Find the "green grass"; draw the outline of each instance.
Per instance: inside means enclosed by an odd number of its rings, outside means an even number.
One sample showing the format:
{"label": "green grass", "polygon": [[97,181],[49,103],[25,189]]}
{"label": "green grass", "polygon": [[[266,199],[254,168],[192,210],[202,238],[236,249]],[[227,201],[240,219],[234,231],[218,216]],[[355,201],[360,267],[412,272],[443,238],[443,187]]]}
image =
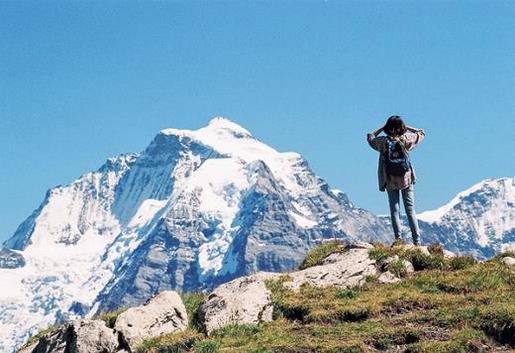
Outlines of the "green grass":
{"label": "green grass", "polygon": [[314,248],[308,252],[305,258],[299,267],[300,270],[311,267],[321,264],[322,260],[324,259],[332,253],[343,252],[344,248],[343,243],[339,240],[333,240],[324,243]]}
{"label": "green grass", "polygon": [[96,318],[105,322],[107,327],[112,328],[114,328],[116,320],[120,314],[127,310],[127,308],[120,308],[113,311],[101,313],[100,315]]}
{"label": "green grass", "polygon": [[[182,348],[184,352],[216,353],[220,352],[253,353],[361,352],[393,350],[400,346],[403,351],[421,353],[437,352],[465,353],[475,349],[508,347],[515,348],[515,270],[500,263],[500,257],[483,263],[478,263],[471,257],[444,258],[441,249],[435,245],[432,250],[432,255],[427,255],[416,249],[379,246],[369,250],[370,256],[377,261],[380,268],[387,258],[398,255],[400,260],[390,263],[389,270],[404,278],[401,282],[386,285],[378,283],[373,276],[361,287],[347,288],[320,288],[304,285],[297,291],[287,289],[282,285],[288,278],[288,274],[267,282],[267,287],[271,290],[274,307],[274,321],[257,325],[231,325],[217,330],[209,337],[197,333],[193,324],[188,334],[180,334],[177,339],[182,343],[184,336],[196,338],[189,348]],[[301,268],[318,265],[329,254],[343,250],[340,243],[334,242],[324,244],[309,253]],[[185,297],[189,313],[195,311],[202,297]],[[417,272],[407,278],[402,260],[412,261]],[[171,350],[160,351],[151,348],[139,352],[171,352]]]}
{"label": "green grass", "polygon": [[24,348],[28,347],[38,342],[42,337],[56,329],[57,327],[56,325],[52,325],[40,331],[35,335],[30,338],[24,345],[20,347],[20,350]]}
{"label": "green grass", "polygon": [[190,352],[193,347],[198,344],[200,340],[204,338],[203,335],[193,330],[188,330],[178,333],[164,335],[145,340],[137,346],[136,353],[177,353]]}
{"label": "green grass", "polygon": [[199,330],[201,329],[200,327],[198,315],[198,310],[202,302],[206,298],[206,294],[202,292],[194,292],[192,293],[182,293],[181,296],[187,312],[189,324],[189,327]]}
{"label": "green grass", "polygon": [[[137,353],[173,353],[178,352],[217,353],[229,352],[242,353],[304,353],[313,352],[328,353],[345,352],[396,351],[398,346],[400,351],[416,353],[465,353],[486,347],[486,351],[508,351],[515,348],[515,269],[501,264],[500,257],[481,263],[467,257],[444,258],[438,248],[433,249],[434,255],[426,255],[416,249],[392,248],[377,246],[370,250],[370,255],[381,265],[389,257],[398,255],[400,260],[393,263],[389,269],[402,277],[401,260],[410,260],[418,271],[395,284],[380,284],[371,276],[362,287],[344,288],[319,288],[304,284],[297,292],[286,288],[282,285],[288,278],[288,274],[266,282],[274,305],[273,321],[256,325],[232,325],[216,330],[208,337],[199,330],[196,314],[205,295],[201,293],[181,294],[190,319],[188,330],[182,333],[166,335],[144,341],[137,349]],[[309,253],[303,266],[315,266],[330,253],[343,250],[338,244],[326,245]]]}

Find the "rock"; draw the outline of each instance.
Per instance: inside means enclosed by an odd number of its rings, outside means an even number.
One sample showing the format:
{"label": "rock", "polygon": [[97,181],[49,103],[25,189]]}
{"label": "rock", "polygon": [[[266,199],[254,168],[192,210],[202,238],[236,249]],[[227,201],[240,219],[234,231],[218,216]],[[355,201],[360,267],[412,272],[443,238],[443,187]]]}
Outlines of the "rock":
{"label": "rock", "polygon": [[365,249],[371,249],[375,247],[371,244],[367,242],[356,240],[355,240],[345,245],[346,250],[347,249],[360,249],[358,248]]}
{"label": "rock", "polygon": [[30,345],[25,347],[18,350],[17,353],[33,353],[36,346],[37,346],[38,342],[36,342]]}
{"label": "rock", "polygon": [[113,331],[105,325],[104,321],[98,320],[77,320],[62,326],[50,332],[39,340],[32,350],[22,350],[23,353],[66,353],[70,352],[79,353],[108,353],[115,352],[118,347],[118,341]]}
{"label": "rock", "polygon": [[415,272],[414,266],[413,265],[410,261],[406,260],[403,260],[403,264],[407,274],[410,274]]}
{"label": "rock", "polygon": [[411,244],[410,244],[403,245],[403,248],[408,249],[418,250],[423,253],[423,254],[428,256],[432,256],[430,252],[429,251],[427,246],[418,246]]}
{"label": "rock", "polygon": [[443,252],[443,254],[444,258],[449,259],[456,257],[456,254],[450,251],[444,249]]}
{"label": "rock", "polygon": [[384,265],[387,266],[394,262],[398,261],[399,260],[399,256],[398,255],[394,255],[389,257],[384,260]]}
{"label": "rock", "polygon": [[364,282],[367,276],[377,274],[377,270],[375,264],[375,260],[371,259],[368,254],[369,249],[356,248],[358,249],[351,249],[345,252],[332,254],[323,260],[322,264],[299,271],[293,272],[288,275],[291,279],[284,282],[285,287],[291,289],[298,289],[301,285],[305,283],[320,287],[324,287],[333,286],[345,288],[360,285]]}
{"label": "rock", "polygon": [[79,321],[75,321],[72,325],[76,336],[75,351],[72,344],[71,352],[82,353],[102,353],[113,352],[118,346],[118,341],[112,330],[106,326],[104,321],[98,320],[83,320]]}
{"label": "rock", "polygon": [[503,263],[509,266],[515,266],[515,258],[508,256],[504,257],[503,256],[502,261]]}
{"label": "rock", "polygon": [[259,272],[252,275],[241,277],[221,285],[215,289],[201,305],[199,309],[199,316],[200,324],[208,335],[217,329],[230,324],[255,324],[261,322],[265,322],[272,321],[272,313],[273,309],[271,301],[271,292],[266,286],[265,281],[269,279],[277,278],[282,274],[265,272]]}
{"label": "rock", "polygon": [[118,316],[115,323],[114,329],[121,334],[122,341],[133,351],[135,350],[137,345],[145,339],[158,336],[163,334],[184,331],[187,327],[188,321],[186,309],[178,293],[174,291],[164,291],[159,294],[141,306],[130,308]]}
{"label": "rock", "polygon": [[396,283],[400,281],[402,281],[392,273],[389,271],[387,271],[383,273],[378,277],[378,281],[381,283],[387,284],[390,283]]}
{"label": "rock", "polygon": [[0,250],[0,268],[10,269],[19,268],[25,266],[26,263],[24,258],[22,254],[19,252],[12,250],[4,248]]}

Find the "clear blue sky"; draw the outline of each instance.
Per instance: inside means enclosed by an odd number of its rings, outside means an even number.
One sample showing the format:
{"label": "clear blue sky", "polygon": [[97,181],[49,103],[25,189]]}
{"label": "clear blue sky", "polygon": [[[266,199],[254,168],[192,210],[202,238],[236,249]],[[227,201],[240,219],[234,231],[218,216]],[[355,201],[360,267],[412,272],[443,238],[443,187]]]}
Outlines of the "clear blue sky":
{"label": "clear blue sky", "polygon": [[225,115],[249,129],[257,137],[282,151],[292,150],[302,153],[315,171],[332,185],[347,192],[355,203],[378,213],[387,213],[386,196],[377,190],[376,171],[377,156],[365,143],[365,132],[382,125],[387,115],[402,114],[410,124],[427,129],[427,140],[412,154],[418,172],[417,197],[419,211],[434,208],[448,201],[455,193],[484,178],[515,175],[515,1],[432,1],[218,2],[182,2],[0,1],[0,241],[8,237],[42,200],[48,187],[68,183],[83,173],[98,168],[109,155],[141,151],[162,127],[199,128],[215,115]]}

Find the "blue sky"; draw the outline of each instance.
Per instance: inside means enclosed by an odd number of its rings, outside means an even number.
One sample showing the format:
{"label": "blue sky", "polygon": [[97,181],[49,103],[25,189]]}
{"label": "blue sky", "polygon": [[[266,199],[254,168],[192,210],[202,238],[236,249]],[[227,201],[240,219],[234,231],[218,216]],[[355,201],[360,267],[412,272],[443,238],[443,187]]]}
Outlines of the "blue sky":
{"label": "blue sky", "polygon": [[427,138],[412,155],[419,177],[416,194],[418,211],[439,207],[458,192],[485,178],[515,175],[515,1],[396,1],[162,2],[1,1],[0,12],[0,240],[6,239],[43,199],[45,191],[52,186],[69,183],[79,175],[99,167],[107,157],[126,152],[141,151],[162,127],[199,128],[215,115],[227,116],[247,128],[258,138],[280,150],[302,152],[314,170],[332,185],[347,192],[355,203],[380,214],[387,211],[386,196],[377,190],[376,171],[377,155],[365,144],[365,133],[383,124],[387,115],[402,114],[410,125],[426,128]]}

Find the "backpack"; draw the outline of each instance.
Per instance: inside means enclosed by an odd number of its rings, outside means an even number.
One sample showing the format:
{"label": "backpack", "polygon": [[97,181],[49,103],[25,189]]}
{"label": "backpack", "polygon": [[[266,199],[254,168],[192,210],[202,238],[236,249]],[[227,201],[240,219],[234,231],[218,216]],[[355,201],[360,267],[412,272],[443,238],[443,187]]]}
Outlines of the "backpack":
{"label": "backpack", "polygon": [[387,141],[385,157],[385,169],[387,174],[393,176],[402,176],[410,170],[411,163],[410,162],[409,155],[405,147],[399,139],[392,140],[387,137]]}

